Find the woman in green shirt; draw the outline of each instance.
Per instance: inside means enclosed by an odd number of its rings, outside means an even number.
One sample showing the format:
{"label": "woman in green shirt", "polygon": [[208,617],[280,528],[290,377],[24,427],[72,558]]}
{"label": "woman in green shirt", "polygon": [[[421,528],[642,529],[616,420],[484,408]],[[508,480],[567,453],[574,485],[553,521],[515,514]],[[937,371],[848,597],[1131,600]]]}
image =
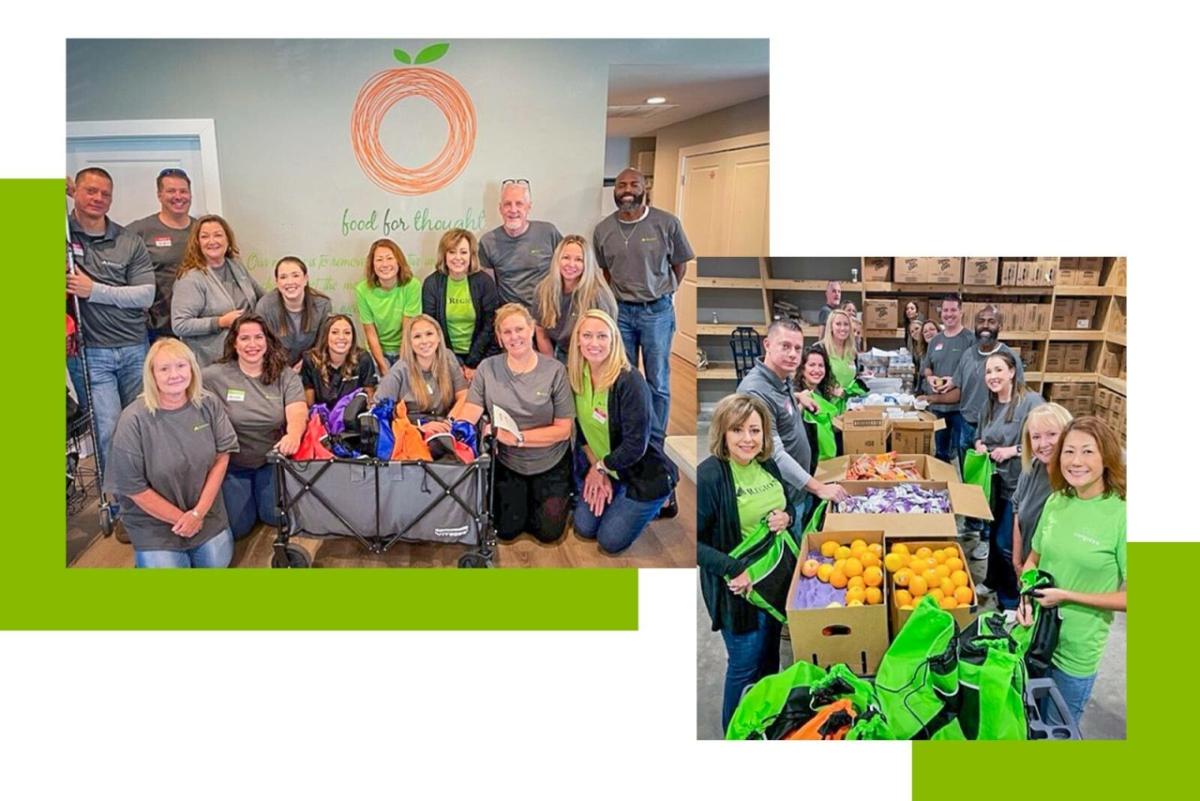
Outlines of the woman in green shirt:
{"label": "woman in green shirt", "polygon": [[[1044,608],[1060,608],[1061,628],[1050,674],[1061,691],[1077,724],[1080,720],[1094,684],[1115,611],[1126,611],[1126,479],[1121,450],[1115,434],[1104,422],[1090,415],[1070,421],[1064,430],[1049,471],[1052,494],[1045,503],[1025,569],[1039,568],[1053,575],[1054,587],[1034,592],[1034,599]],[[1023,625],[1033,624],[1028,598],[1022,597],[1016,619]],[[1061,722],[1052,704],[1041,711],[1048,724]]]}
{"label": "woman in green shirt", "polygon": [[855,395],[865,394],[861,386],[856,383],[857,371],[857,352],[854,344],[853,327],[853,319],[847,311],[835,308],[829,315],[826,321],[821,343],[828,357],[835,382],[845,392],[837,402],[839,412],[844,411],[848,397]]}
{"label": "woman in green shirt", "polygon": [[441,327],[444,340],[457,358],[464,377],[470,383],[482,359],[500,352],[493,329],[495,313],[500,304],[498,291],[492,277],[481,269],[478,254],[478,244],[474,235],[466,229],[456,228],[446,232],[439,242],[436,270],[424,279],[421,292],[422,311]]}
{"label": "woman in green shirt", "polygon": [[421,313],[421,287],[399,247],[390,239],[380,239],[371,244],[366,261],[365,279],[354,286],[359,316],[370,353],[375,361],[380,375],[384,375],[398,358],[404,332],[410,319]]}
{"label": "woman in green shirt", "polygon": [[[817,461],[836,457],[842,450],[841,434],[833,428],[832,420],[839,412],[839,403],[843,403],[844,391],[835,381],[825,349],[819,342],[805,348],[798,372],[797,386],[800,390],[809,392],[817,407],[815,412],[805,408],[803,414],[805,426],[810,442],[810,452],[815,455]],[[815,464],[809,472],[814,472]]]}

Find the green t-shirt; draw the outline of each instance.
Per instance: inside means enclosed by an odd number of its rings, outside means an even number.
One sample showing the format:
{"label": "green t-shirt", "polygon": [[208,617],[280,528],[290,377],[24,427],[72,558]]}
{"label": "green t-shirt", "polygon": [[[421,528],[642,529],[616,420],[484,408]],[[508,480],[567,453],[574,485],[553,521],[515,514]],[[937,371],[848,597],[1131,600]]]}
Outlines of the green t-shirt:
{"label": "green t-shirt", "polygon": [[450,347],[457,354],[464,355],[470,352],[475,325],[476,312],[471,299],[468,280],[464,278],[456,280],[450,277],[447,282],[446,319],[450,337]]}
{"label": "green t-shirt", "polygon": [[370,285],[367,281],[360,281],[355,287],[360,323],[374,325],[382,350],[389,355],[399,353],[403,334],[403,321],[405,317],[414,317],[422,313],[421,282],[412,277],[407,283],[388,290]]}
{"label": "green t-shirt", "polygon": [[[1107,593],[1117,591],[1126,578],[1126,502],[1115,495],[1084,500],[1054,492],[1046,502],[1031,546],[1040,556],[1038,567],[1052,574],[1056,587],[1083,593]],[[1114,612],[1071,603],[1060,604],[1062,620],[1058,646],[1053,658],[1055,666],[1072,676],[1085,677],[1096,673],[1107,639]]]}
{"label": "green t-shirt", "polygon": [[743,539],[755,531],[759,524],[771,511],[786,509],[786,499],[782,484],[767,472],[757,460],[753,461],[744,467],[731,459],[729,462],[732,472],[737,501],[740,529]]}
{"label": "green t-shirt", "polygon": [[841,359],[829,353],[829,362],[835,379],[840,387],[844,390],[848,389],[855,380],[857,373],[856,359],[852,357],[848,359]]}
{"label": "green t-shirt", "polygon": [[608,414],[607,405],[609,392],[607,388],[599,392],[593,392],[589,365],[585,363],[583,369],[582,391],[574,396],[577,422],[588,446],[597,460],[603,459],[612,451],[608,427]]}

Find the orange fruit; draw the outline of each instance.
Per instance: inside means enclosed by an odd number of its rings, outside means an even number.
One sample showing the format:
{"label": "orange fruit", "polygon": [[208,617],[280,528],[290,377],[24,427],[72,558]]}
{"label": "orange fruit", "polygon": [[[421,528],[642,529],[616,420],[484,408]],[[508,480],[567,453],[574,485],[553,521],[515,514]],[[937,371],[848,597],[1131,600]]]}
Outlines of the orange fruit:
{"label": "orange fruit", "polygon": [[969,605],[973,600],[973,592],[969,587],[963,586],[958,586],[954,591],[954,596],[957,602],[961,604],[965,604]]}
{"label": "orange fruit", "polygon": [[936,569],[939,563],[937,561],[934,557],[930,556],[925,561],[926,569]]}
{"label": "orange fruit", "polygon": [[882,544],[878,543],[872,543],[868,546],[868,550],[877,556],[882,558],[883,554],[883,548]]}
{"label": "orange fruit", "polygon": [[961,570],[956,570],[950,574],[950,578],[956,587],[966,587],[969,583],[969,576],[965,571],[960,569]]}
{"label": "orange fruit", "polygon": [[861,561],[857,558],[853,556],[847,559],[843,568],[843,572],[849,577],[863,575],[863,566]]}
{"label": "orange fruit", "polygon": [[936,602],[937,601],[939,605],[945,596],[943,592],[940,587],[934,587],[928,591],[928,595],[932,596]]}
{"label": "orange fruit", "polygon": [[835,552],[834,556],[836,559],[843,560],[852,556],[852,552],[849,547],[842,545],[844,546],[838,546]]}
{"label": "orange fruit", "polygon": [[834,556],[839,544],[831,539],[822,544],[820,549],[823,556],[830,558]]}
{"label": "orange fruit", "polygon": [[965,567],[963,561],[957,557],[952,557],[947,559],[945,563],[952,573],[957,570],[961,570]]}
{"label": "orange fruit", "polygon": [[946,551],[944,549],[940,549],[933,552],[933,557],[938,564],[942,564],[946,561],[947,557]]}
{"label": "orange fruit", "polygon": [[951,570],[944,564],[938,564],[934,569],[935,573],[941,578],[949,578]]}
{"label": "orange fruit", "polygon": [[896,553],[890,553],[883,559],[886,569],[891,573],[895,573],[903,567],[902,558],[900,554]]}
{"label": "orange fruit", "polygon": [[856,600],[862,602],[866,597],[865,589],[856,587],[854,588],[848,588],[846,592],[846,597],[847,603],[849,603]]}
{"label": "orange fruit", "polygon": [[895,591],[894,596],[896,604],[901,607],[910,606],[913,602],[913,596],[906,590],[903,589]]}
{"label": "orange fruit", "polygon": [[939,606],[945,610],[952,610],[958,605],[957,602],[953,596],[950,596],[939,599]]}
{"label": "orange fruit", "polygon": [[818,566],[817,576],[820,581],[828,583],[834,570],[834,566],[828,563],[824,563]]}
{"label": "orange fruit", "polygon": [[936,587],[940,585],[941,576],[938,575],[935,570],[931,568],[923,571],[921,575],[929,587]]}
{"label": "orange fruit", "polygon": [[856,587],[865,588],[865,582],[862,576],[855,576],[848,579],[847,587],[852,588]]}
{"label": "orange fruit", "polygon": [[831,574],[829,580],[830,585],[839,589],[846,588],[848,580],[845,574],[840,569],[835,568]]}
{"label": "orange fruit", "polygon": [[928,588],[928,584],[922,576],[918,575],[913,575],[910,580],[908,587],[914,599],[918,598],[926,594]]}
{"label": "orange fruit", "polygon": [[946,596],[953,596],[956,586],[949,578],[942,578],[939,586],[940,588]]}
{"label": "orange fruit", "polygon": [[905,587],[909,585],[911,580],[914,575],[913,571],[906,567],[897,571],[894,577],[894,580],[897,586]]}
{"label": "orange fruit", "polygon": [[804,562],[801,568],[802,575],[806,577],[815,577],[821,564],[817,560],[809,559]]}
{"label": "orange fruit", "polygon": [[882,591],[877,586],[870,586],[866,588],[865,593],[866,603],[870,605],[880,604],[882,601]]}
{"label": "orange fruit", "polygon": [[868,550],[868,545],[865,540],[857,539],[851,542],[850,548],[852,555],[857,556]]}
{"label": "orange fruit", "polygon": [[890,551],[892,553],[900,554],[904,556],[909,556],[910,552],[906,544],[899,542],[892,544]]}
{"label": "orange fruit", "polygon": [[927,559],[931,557],[932,551],[929,547],[925,546],[920,546],[915,553],[915,556],[922,559]]}
{"label": "orange fruit", "polygon": [[875,566],[871,566],[864,569],[863,576],[865,583],[868,587],[878,587],[882,584],[883,578],[883,574],[879,567]]}
{"label": "orange fruit", "polygon": [[870,551],[865,551],[860,558],[864,568],[873,566],[877,567],[881,565],[881,561],[879,556]]}

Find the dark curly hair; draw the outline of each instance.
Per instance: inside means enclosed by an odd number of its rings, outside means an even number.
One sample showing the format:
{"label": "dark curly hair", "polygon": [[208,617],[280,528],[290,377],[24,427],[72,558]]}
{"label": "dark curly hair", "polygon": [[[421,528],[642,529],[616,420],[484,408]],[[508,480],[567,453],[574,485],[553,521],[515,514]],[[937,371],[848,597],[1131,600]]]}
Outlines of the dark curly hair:
{"label": "dark curly hair", "polygon": [[797,382],[801,389],[805,388],[803,374],[810,355],[818,355],[822,360],[825,372],[824,377],[816,388],[818,394],[827,399],[834,399],[833,392],[837,385],[837,381],[833,374],[827,353],[821,343],[815,343],[805,348],[797,374]]}
{"label": "dark curly hair", "polygon": [[263,332],[267,342],[267,349],[263,359],[263,371],[259,378],[263,386],[270,386],[276,382],[287,365],[287,355],[277,336],[271,329],[264,318],[256,314],[248,313],[234,321],[226,338],[222,357],[218,360],[220,363],[237,362],[238,358],[235,345],[240,329],[248,324],[258,324]]}

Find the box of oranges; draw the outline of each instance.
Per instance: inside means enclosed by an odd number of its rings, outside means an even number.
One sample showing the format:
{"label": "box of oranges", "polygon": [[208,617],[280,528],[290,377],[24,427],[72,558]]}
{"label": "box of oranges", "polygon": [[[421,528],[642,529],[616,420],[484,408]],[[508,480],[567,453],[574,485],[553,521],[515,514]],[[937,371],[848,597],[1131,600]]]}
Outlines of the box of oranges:
{"label": "box of oranges", "polygon": [[803,539],[796,569],[788,594],[787,619],[794,658],[824,667],[843,662],[859,675],[873,675],[888,645],[887,590],[883,564],[884,538],[881,530],[810,533]]}
{"label": "box of oranges", "polygon": [[888,552],[884,558],[892,637],[896,635],[907,621],[916,602],[925,594],[931,594],[941,607],[953,615],[961,629],[966,628],[978,615],[978,600],[966,558],[955,540],[917,540],[888,538]]}

